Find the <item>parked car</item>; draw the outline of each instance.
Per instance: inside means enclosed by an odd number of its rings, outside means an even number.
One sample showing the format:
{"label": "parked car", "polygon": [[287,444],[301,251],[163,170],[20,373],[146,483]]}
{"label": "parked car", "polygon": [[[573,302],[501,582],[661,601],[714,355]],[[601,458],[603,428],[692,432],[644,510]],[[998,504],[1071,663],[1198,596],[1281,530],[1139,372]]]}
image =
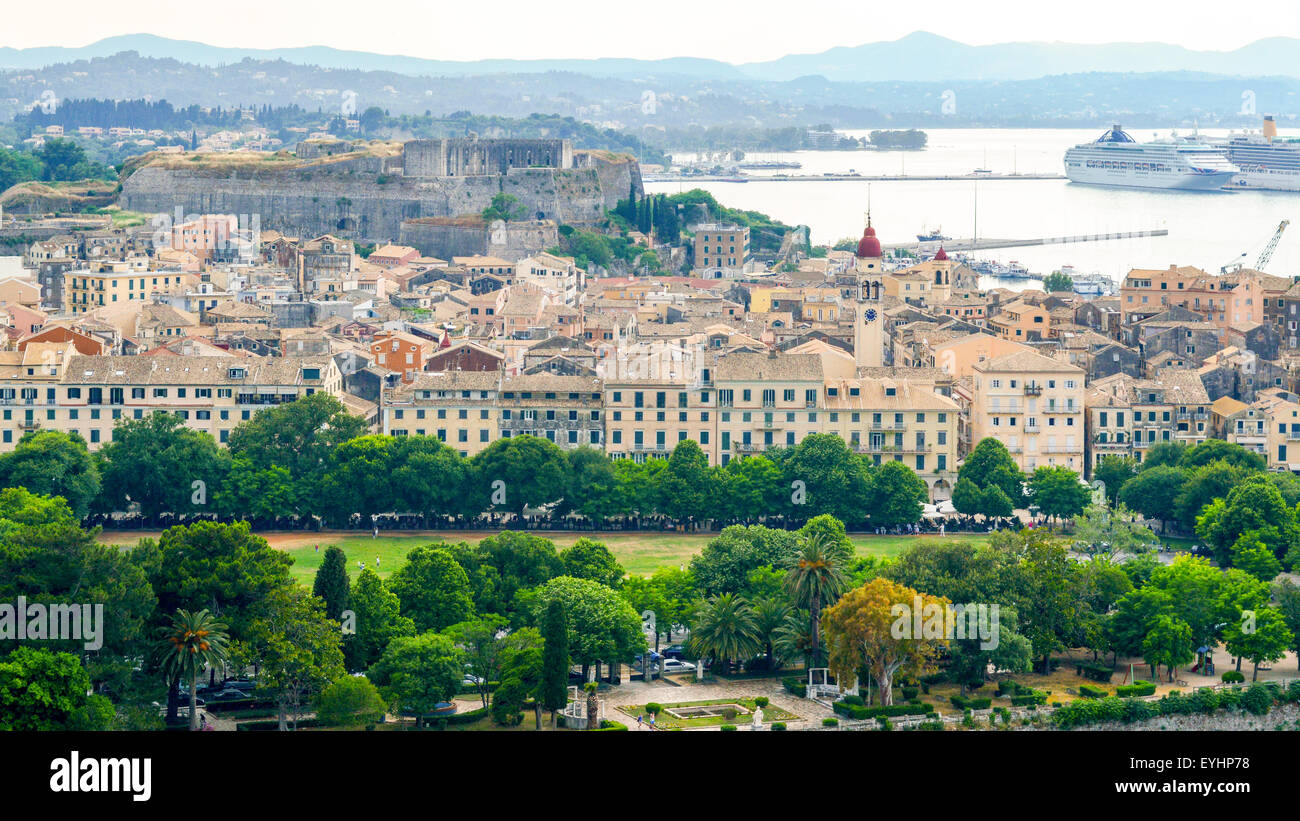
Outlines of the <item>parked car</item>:
{"label": "parked car", "polygon": [[[188,714],[189,700],[188,696],[183,695],[178,703],[178,708]],[[166,710],[166,701],[162,702],[152,702],[152,706],[159,707],[165,714]],[[202,707],[206,705],[206,700],[202,697],[196,697],[196,707]]]}
{"label": "parked car", "polygon": [[463,678],[462,682],[462,686],[477,686],[485,682],[482,678],[470,673],[466,673]]}
{"label": "parked car", "polygon": [[669,658],[682,659],[686,657],[686,649],[683,644],[673,644],[662,651],[662,655],[663,655]]}
{"label": "parked car", "polygon": [[249,699],[251,695],[247,692],[238,688],[228,687],[213,694],[207,695],[207,700],[215,702],[242,700]]}
{"label": "parked car", "polygon": [[664,660],[661,668],[661,672],[667,674],[693,672],[696,668],[695,664],[683,660],[670,658]]}

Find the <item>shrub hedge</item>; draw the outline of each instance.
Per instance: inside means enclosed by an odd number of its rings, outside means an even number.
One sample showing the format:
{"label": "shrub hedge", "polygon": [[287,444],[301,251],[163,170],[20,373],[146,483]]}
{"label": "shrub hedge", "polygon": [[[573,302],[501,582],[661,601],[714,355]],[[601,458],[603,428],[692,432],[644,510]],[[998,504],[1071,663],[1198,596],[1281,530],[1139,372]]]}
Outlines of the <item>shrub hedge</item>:
{"label": "shrub hedge", "polygon": [[806,682],[797,677],[787,677],[782,679],[783,686],[786,691],[801,698],[807,697],[807,686]]}
{"label": "shrub hedge", "polygon": [[832,709],[840,715],[857,720],[864,720],[881,717],[894,717],[914,715],[926,715],[934,711],[930,705],[921,703],[915,704],[910,703],[887,706],[877,706],[869,707],[859,704],[848,703],[846,698],[832,704]]}
{"label": "shrub hedge", "polygon": [[1161,716],[1211,714],[1221,710],[1241,709],[1255,715],[1267,715],[1274,703],[1300,700],[1300,680],[1283,689],[1279,686],[1273,687],[1257,684],[1247,689],[1237,688],[1218,690],[1201,688],[1190,694],[1172,692],[1156,701],[1147,701],[1113,696],[1097,699],[1081,699],[1060,707],[1052,715],[1053,722],[1062,729],[1066,729],[1111,721],[1130,723],[1147,720]]}
{"label": "shrub hedge", "polygon": [[954,695],[949,699],[955,707],[962,710],[982,710],[991,708],[992,697],[974,698],[964,697],[960,695]]}
{"label": "shrub hedge", "polygon": [[[277,731],[279,727],[278,717],[276,720],[243,722],[236,724],[236,732],[256,732]],[[313,718],[298,720],[295,725],[298,729],[315,727],[319,726],[318,721]],[[290,722],[291,727],[294,722]]]}
{"label": "shrub hedge", "polygon": [[1013,706],[1034,706],[1046,704],[1047,693],[1024,687],[1017,687],[1015,694],[1010,696],[1010,701]]}
{"label": "shrub hedge", "polygon": [[1140,680],[1135,680],[1131,685],[1120,685],[1116,687],[1116,696],[1120,698],[1141,697],[1154,695],[1156,690],[1156,683]]}
{"label": "shrub hedge", "polygon": [[1077,666],[1079,675],[1101,683],[1110,683],[1114,672],[1112,668],[1099,665],[1089,664],[1082,664]]}

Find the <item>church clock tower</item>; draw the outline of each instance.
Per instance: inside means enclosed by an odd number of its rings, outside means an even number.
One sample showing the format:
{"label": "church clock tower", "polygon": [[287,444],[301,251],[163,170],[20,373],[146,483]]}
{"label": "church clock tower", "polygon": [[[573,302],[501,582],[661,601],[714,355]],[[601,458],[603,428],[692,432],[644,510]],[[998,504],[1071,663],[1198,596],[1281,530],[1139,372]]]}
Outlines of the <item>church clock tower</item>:
{"label": "church clock tower", "polygon": [[855,269],[857,285],[854,322],[854,354],[857,367],[878,367],[884,365],[884,318],[882,308],[883,287],[881,278],[883,273],[882,258],[882,248],[868,217],[863,236],[858,244],[855,256]]}

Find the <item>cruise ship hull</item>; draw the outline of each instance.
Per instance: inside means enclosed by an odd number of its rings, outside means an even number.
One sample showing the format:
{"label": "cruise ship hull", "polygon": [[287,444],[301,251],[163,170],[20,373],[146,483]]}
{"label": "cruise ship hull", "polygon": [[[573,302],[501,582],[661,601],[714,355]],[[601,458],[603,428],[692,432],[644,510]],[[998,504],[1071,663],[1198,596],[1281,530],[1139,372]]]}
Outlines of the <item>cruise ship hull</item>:
{"label": "cruise ship hull", "polygon": [[1191,174],[1175,172],[1142,172],[1070,167],[1067,163],[1067,178],[1072,182],[1116,187],[1206,191],[1220,190],[1231,183],[1236,175],[1232,172],[1221,172],[1201,174]]}
{"label": "cruise ship hull", "polygon": [[1232,185],[1234,187],[1263,190],[1300,191],[1300,171],[1290,170],[1244,170],[1233,178]]}

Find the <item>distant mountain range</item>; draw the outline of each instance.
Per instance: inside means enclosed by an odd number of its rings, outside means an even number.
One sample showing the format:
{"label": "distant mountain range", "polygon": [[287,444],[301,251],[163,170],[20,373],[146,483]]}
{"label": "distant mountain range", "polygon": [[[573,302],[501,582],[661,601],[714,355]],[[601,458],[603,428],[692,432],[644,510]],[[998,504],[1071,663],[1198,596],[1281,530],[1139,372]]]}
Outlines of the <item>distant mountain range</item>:
{"label": "distant mountain range", "polygon": [[391,72],[413,76],[463,76],[513,73],[573,72],[593,76],[629,78],[672,75],[731,81],[788,81],[813,75],[840,82],[918,81],[922,82],[1026,80],[1050,75],[1095,72],[1144,72],[1193,71],[1232,76],[1300,76],[1300,38],[1269,37],[1231,51],[1195,51],[1179,46],[1153,42],[1088,45],[1057,42],[1028,42],[973,46],[926,32],[916,32],[894,41],[833,48],[817,54],[788,55],[775,60],[735,65],[711,59],[685,57],[655,60],[611,58],[579,59],[445,61],[316,46],[278,49],[228,48],[143,34],[112,36],[83,47],[0,48],[0,69],[33,69],[131,51],[150,57],[210,66],[229,65],[246,59],[279,61],[325,68]]}

